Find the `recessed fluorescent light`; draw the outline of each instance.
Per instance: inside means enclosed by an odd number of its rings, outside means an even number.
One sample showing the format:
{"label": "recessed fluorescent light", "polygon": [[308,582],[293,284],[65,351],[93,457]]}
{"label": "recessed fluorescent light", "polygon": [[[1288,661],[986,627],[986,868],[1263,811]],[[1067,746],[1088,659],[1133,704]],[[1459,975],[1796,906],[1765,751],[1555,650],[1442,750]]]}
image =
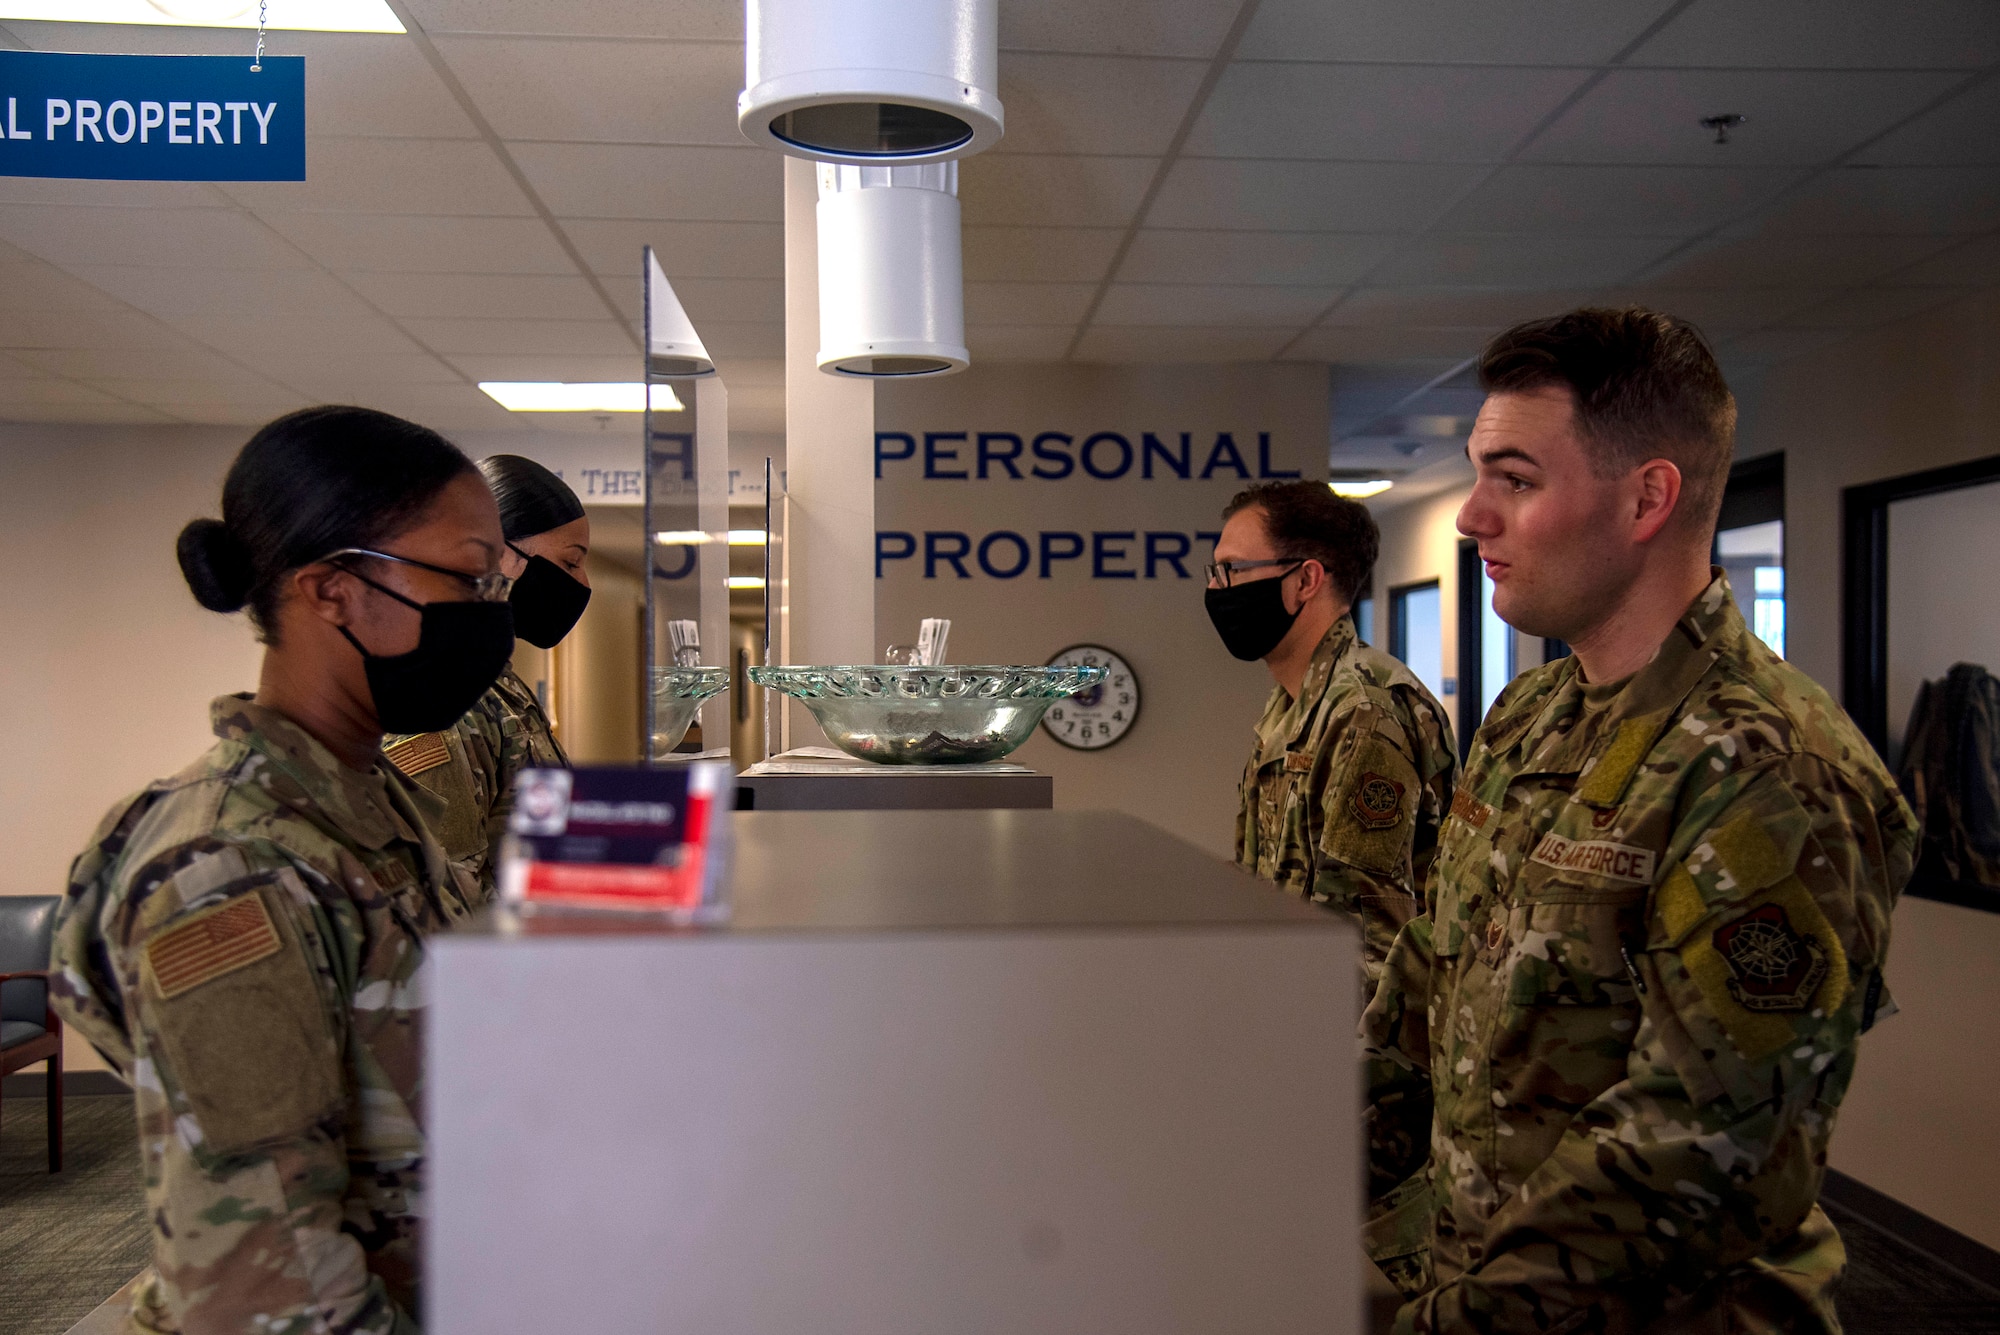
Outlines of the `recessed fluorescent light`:
{"label": "recessed fluorescent light", "polygon": [[[511,412],[534,412],[639,413],[646,409],[648,386],[640,382],[479,382],[478,388]],[[655,385],[651,387],[651,405],[654,411],[681,411],[684,407],[669,385]]]}
{"label": "recessed fluorescent light", "polygon": [[655,542],[660,545],[675,545],[698,546],[712,541],[710,535],[704,531],[660,531],[655,533]]}
{"label": "recessed fluorescent light", "polygon": [[765,581],[762,577],[754,576],[732,576],[727,579],[727,587],[731,589],[759,590],[765,588]]}
{"label": "recessed fluorescent light", "polygon": [[744,530],[728,530],[728,543],[732,546],[765,546],[767,541],[766,530]]}
{"label": "recessed fluorescent light", "polygon": [[1374,496],[1391,488],[1393,484],[1392,480],[1380,479],[1368,480],[1342,480],[1329,483],[1331,490],[1337,495],[1352,499],[1361,499]]}
{"label": "recessed fluorescent light", "polygon": [[[256,29],[258,25],[259,0],[0,0],[0,20],[15,20]],[[270,8],[267,28],[275,30],[370,32],[399,34],[406,31],[384,0],[283,0]]]}

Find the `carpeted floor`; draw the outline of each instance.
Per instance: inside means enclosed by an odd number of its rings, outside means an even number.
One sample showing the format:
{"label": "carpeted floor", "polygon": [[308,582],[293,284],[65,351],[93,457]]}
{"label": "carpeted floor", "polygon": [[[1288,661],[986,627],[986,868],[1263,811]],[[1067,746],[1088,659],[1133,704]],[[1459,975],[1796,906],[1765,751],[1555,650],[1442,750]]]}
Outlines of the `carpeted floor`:
{"label": "carpeted floor", "polygon": [[[129,1095],[71,1097],[66,1112],[66,1170],[53,1177],[46,1172],[41,1098],[8,1099],[0,1132],[0,1335],[60,1335],[135,1275],[148,1259],[141,1182]],[[2000,1335],[2000,1295],[1832,1201],[1825,1201],[1848,1246],[1850,1267],[1838,1299],[1847,1335]]]}
{"label": "carpeted floor", "polygon": [[46,1169],[44,1103],[39,1096],[7,1099],[0,1127],[0,1278],[0,1335],[60,1335],[128,1281],[147,1262],[149,1245],[143,1222],[143,1193],[130,1096],[102,1095],[66,1099],[64,1171],[52,1176]]}

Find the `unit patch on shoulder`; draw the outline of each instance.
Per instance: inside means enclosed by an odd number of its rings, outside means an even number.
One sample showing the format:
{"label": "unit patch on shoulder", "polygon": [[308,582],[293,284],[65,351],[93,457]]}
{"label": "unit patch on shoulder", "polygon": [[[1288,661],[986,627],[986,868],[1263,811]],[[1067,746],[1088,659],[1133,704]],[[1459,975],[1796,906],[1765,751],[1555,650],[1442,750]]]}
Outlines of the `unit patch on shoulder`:
{"label": "unit patch on shoulder", "polygon": [[1829,970],[1827,954],[1818,941],[1794,928],[1781,905],[1768,902],[1713,932],[1712,944],[1730,971],[1727,987],[1732,997],[1747,1010],[1762,1012],[1795,1012],[1805,1010]]}
{"label": "unit patch on shoulder", "polygon": [[450,752],[443,734],[439,732],[429,732],[408,737],[383,751],[384,757],[406,776],[412,777],[446,763],[450,758]]}
{"label": "unit patch on shoulder", "polygon": [[1454,791],[1450,814],[1452,818],[1465,821],[1475,829],[1483,829],[1493,813],[1493,808],[1475,797],[1466,788],[1460,787]]}
{"label": "unit patch on shoulder", "polygon": [[260,896],[253,891],[198,913],[160,933],[145,945],[145,956],[162,999],[169,999],[279,952],[281,940]]}
{"label": "unit patch on shoulder", "polygon": [[1393,828],[1401,819],[1404,785],[1372,771],[1364,771],[1353,791],[1350,808],[1357,822],[1370,831]]}

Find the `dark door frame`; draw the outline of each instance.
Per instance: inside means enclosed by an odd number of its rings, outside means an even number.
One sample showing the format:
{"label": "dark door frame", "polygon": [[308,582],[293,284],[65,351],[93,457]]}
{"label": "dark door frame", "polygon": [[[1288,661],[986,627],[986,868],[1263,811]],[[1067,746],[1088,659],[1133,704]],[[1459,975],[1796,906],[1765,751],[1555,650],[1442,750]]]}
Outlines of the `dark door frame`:
{"label": "dark door frame", "polygon": [[1843,580],[1841,614],[1842,660],[1842,704],[1870,743],[1886,760],[1888,729],[1888,517],[1891,503],[2000,481],[2000,454],[1975,460],[1848,487],[1842,491],[1842,530]]}
{"label": "dark door frame", "polygon": [[1472,738],[1484,717],[1480,702],[1483,697],[1483,566],[1475,539],[1461,538],[1458,545],[1458,673],[1457,743],[1461,764],[1468,758]]}

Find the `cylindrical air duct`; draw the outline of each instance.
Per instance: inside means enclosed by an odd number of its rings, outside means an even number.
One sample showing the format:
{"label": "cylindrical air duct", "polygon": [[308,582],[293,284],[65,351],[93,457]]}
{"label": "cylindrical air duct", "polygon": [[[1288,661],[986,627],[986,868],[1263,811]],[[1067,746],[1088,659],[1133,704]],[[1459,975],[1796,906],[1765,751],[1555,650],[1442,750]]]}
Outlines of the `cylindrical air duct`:
{"label": "cylindrical air duct", "polygon": [[874,378],[940,375],[965,369],[969,363],[964,330],[957,164],[949,161],[916,166],[820,166],[817,229],[820,342],[817,365],[827,373]]}
{"label": "cylindrical air duct", "polygon": [[1005,120],[997,82],[998,0],[746,0],[746,75],[739,101],[739,127],[752,142],[822,161],[851,164],[936,162],[968,156],[988,148],[1001,137]]}

